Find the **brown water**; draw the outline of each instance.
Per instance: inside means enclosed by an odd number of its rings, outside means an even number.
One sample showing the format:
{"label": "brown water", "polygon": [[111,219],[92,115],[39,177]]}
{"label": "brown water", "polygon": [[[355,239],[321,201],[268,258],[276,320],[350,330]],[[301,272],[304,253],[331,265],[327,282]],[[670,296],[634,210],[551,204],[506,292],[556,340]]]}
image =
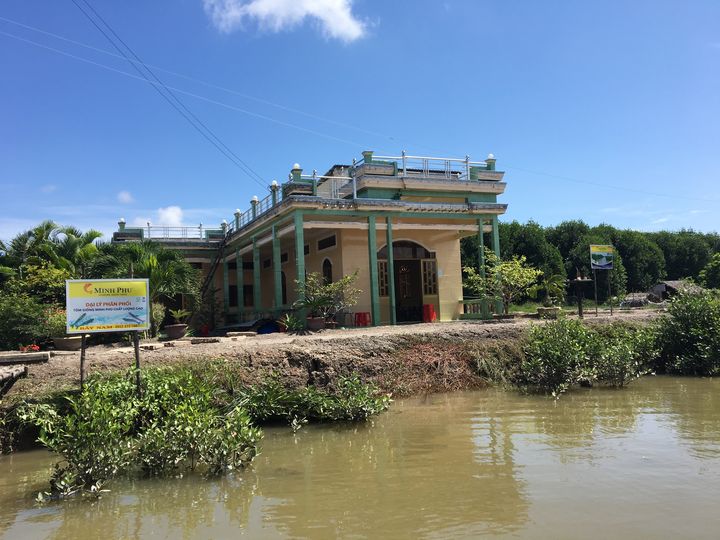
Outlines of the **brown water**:
{"label": "brown water", "polygon": [[69,501],[36,507],[33,494],[45,487],[53,458],[43,451],[0,457],[0,539],[192,538],[468,538],[493,535],[532,538],[720,538],[720,380],[649,377],[623,390],[594,389],[570,392],[558,402],[545,398],[492,390],[432,396],[395,402],[391,410],[365,425],[308,426],[296,434],[285,428],[267,429],[262,452],[252,469],[217,481],[194,476],[169,480],[114,481],[111,492],[97,502]]}

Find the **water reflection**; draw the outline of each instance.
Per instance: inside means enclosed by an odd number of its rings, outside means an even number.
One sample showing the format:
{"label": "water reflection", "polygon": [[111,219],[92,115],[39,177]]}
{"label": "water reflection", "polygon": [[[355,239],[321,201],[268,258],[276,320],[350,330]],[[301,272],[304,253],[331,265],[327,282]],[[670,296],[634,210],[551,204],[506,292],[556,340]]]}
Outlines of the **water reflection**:
{"label": "water reflection", "polygon": [[[295,434],[284,428],[267,430],[263,452],[252,469],[221,479],[207,480],[196,476],[174,479],[113,482],[113,492],[93,503],[70,501],[41,508],[33,506],[34,493],[45,486],[52,459],[42,452],[0,458],[0,538],[144,538],[150,536],[181,538],[226,538],[241,535],[266,538],[316,538],[361,537],[425,538],[470,537],[494,534],[530,537],[574,537],[581,526],[584,536],[712,536],[720,524],[713,509],[720,494],[720,380],[683,379],[658,377],[645,379],[624,390],[594,389],[571,392],[557,401],[540,396],[524,396],[496,390],[432,396],[394,403],[390,411],[367,424],[310,426]],[[683,514],[682,524],[670,517]]]}

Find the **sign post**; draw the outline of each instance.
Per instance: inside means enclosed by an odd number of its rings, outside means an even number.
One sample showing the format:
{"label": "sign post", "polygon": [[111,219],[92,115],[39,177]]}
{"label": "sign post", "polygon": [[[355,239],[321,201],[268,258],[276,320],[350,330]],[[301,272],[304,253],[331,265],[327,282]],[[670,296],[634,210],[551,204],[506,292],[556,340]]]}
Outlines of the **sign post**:
{"label": "sign post", "polygon": [[95,280],[66,280],[66,334],[82,334],[82,341],[80,363],[80,374],[81,390],[84,385],[85,373],[85,361],[86,335],[90,333],[117,332],[132,332],[134,337],[135,363],[137,392],[140,393],[139,332],[150,329],[149,316],[149,281],[145,279],[99,279]]}
{"label": "sign post", "polygon": [[614,265],[615,248],[611,245],[590,245],[590,250],[591,268],[595,275],[595,287],[596,315],[598,307],[597,284],[597,270],[605,270],[609,271],[607,278],[608,282],[608,299],[610,303],[610,314],[612,315],[613,305],[612,307],[611,284],[611,275]]}

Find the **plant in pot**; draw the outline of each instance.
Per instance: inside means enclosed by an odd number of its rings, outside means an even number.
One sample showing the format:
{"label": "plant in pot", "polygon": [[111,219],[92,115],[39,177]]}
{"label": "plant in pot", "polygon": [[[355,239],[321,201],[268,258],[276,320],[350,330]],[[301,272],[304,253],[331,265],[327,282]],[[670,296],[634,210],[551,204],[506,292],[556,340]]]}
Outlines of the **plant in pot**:
{"label": "plant in pot", "polygon": [[51,308],[46,311],[45,318],[45,333],[53,342],[55,349],[69,351],[76,351],[80,349],[82,345],[82,335],[67,335],[66,330],[67,318],[65,310],[60,308]]}
{"label": "plant in pot", "polygon": [[318,273],[309,273],[306,278],[303,293],[298,289],[298,295],[302,298],[294,304],[295,309],[303,309],[307,311],[307,329],[312,330],[319,330],[325,328],[327,320],[331,320],[341,311],[355,304],[358,298],[360,291],[352,286],[358,274],[356,273],[331,283],[325,283],[323,276]]}
{"label": "plant in pot", "polygon": [[163,329],[170,340],[175,340],[185,336],[188,328],[187,321],[191,314],[190,311],[183,309],[172,309],[168,311],[175,321],[174,324],[166,325]]}
{"label": "plant in pot", "polygon": [[544,291],[543,306],[537,308],[538,315],[542,318],[557,318],[561,310],[561,305],[564,301],[566,288],[566,278],[558,273],[544,278],[538,283],[528,290],[528,295],[533,298],[537,298],[540,293]]}

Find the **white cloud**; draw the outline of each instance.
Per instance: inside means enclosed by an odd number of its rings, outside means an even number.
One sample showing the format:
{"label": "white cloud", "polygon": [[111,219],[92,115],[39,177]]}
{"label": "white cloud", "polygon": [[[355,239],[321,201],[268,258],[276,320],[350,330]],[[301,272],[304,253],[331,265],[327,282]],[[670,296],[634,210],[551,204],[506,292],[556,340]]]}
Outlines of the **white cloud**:
{"label": "white cloud", "polygon": [[216,27],[225,32],[229,32],[241,26],[246,19],[254,19],[261,27],[276,32],[300,25],[306,18],[315,19],[326,36],[348,42],[361,38],[365,33],[366,24],[352,14],[352,0],[203,0],[205,11],[211,18]]}
{"label": "white cloud", "polygon": [[659,224],[664,223],[669,221],[671,219],[668,217],[663,217],[651,221],[650,223],[653,224]]}
{"label": "white cloud", "polygon": [[131,193],[127,191],[120,191],[117,195],[117,199],[119,203],[125,204],[129,204],[134,202],[134,199]]}
{"label": "white cloud", "polygon": [[159,208],[157,212],[158,216],[158,225],[173,226],[182,226],[183,218],[183,211],[181,207],[177,206],[169,206],[164,208]]}

